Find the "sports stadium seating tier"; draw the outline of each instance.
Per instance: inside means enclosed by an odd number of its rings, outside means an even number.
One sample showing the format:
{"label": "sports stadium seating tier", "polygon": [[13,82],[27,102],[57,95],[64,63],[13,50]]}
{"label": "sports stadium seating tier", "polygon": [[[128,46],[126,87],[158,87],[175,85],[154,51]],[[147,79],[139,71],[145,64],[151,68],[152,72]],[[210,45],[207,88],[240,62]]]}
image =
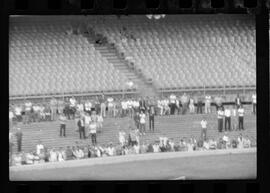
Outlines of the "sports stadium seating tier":
{"label": "sports stadium seating tier", "polygon": [[116,69],[104,58],[103,58],[99,52],[95,50],[94,46],[88,42],[86,38],[81,35],[67,35],[66,31],[70,29],[69,22],[60,22],[23,23],[11,23],[10,42],[10,46],[9,53],[10,57],[9,66],[9,82],[10,96],[29,95],[38,95],[66,93],[80,93],[96,91],[106,91],[125,90],[126,86],[127,78]]}
{"label": "sports stadium seating tier", "polygon": [[[148,78],[153,80],[154,84],[159,88],[170,88],[209,87],[240,86],[256,85],[255,22],[254,16],[244,15],[167,15],[165,19],[155,20],[150,20],[143,16],[122,16],[120,20],[114,16],[108,17],[96,16],[96,21],[103,21],[101,22],[96,22],[93,27],[97,33],[103,34],[110,42],[115,44],[119,51],[131,60]],[[122,34],[133,35],[137,40],[126,38]]]}
{"label": "sports stadium seating tier", "polygon": [[[217,87],[232,87],[256,85],[255,44],[255,21],[254,16],[248,15],[167,15],[164,19],[156,20],[150,20],[142,15],[122,16],[120,20],[115,16],[89,16],[88,18],[80,16],[53,16],[32,17],[32,19],[16,18],[10,20],[10,37],[9,86],[10,96],[20,96],[81,93],[107,91],[122,91],[127,89],[128,78],[107,61],[83,35],[67,35],[68,31],[84,25],[90,27],[96,32],[106,37],[110,43],[114,43],[119,52],[124,54],[149,79],[152,79],[155,87],[160,89],[179,88]],[[124,33],[133,35],[137,40],[123,38],[123,27],[127,28]]]}

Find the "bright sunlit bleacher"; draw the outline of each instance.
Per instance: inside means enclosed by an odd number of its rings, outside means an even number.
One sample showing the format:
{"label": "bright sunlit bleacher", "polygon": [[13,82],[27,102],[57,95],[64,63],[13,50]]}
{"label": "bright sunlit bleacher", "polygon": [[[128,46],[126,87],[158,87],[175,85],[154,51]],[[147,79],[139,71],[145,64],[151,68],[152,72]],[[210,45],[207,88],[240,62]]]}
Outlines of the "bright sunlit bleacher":
{"label": "bright sunlit bleacher", "polygon": [[[102,16],[96,16],[96,20],[101,21],[96,23],[93,27],[97,33],[101,33],[108,38],[109,42],[114,43],[119,51],[121,52],[133,62],[136,67],[141,69],[148,79],[152,79],[155,85],[159,88],[184,88],[209,87],[225,87],[252,86],[256,84],[255,24],[254,26],[255,19],[253,16],[225,15],[201,15],[200,17],[191,15],[184,15],[173,16],[167,15],[164,19],[156,20],[151,20],[142,15],[140,16],[122,16],[120,20],[115,15],[102,20]],[[123,38],[121,31],[125,27],[129,33],[132,34],[137,40]]]}
{"label": "bright sunlit bleacher", "polygon": [[95,50],[94,46],[88,42],[86,38],[81,35],[67,35],[66,32],[70,29],[69,22],[64,22],[60,23],[54,22],[26,23],[19,23],[13,24],[11,21],[10,34],[9,65],[9,84],[10,96],[31,95],[41,95],[63,93],[78,93],[104,91],[109,91],[122,90],[126,89],[127,78],[116,69],[104,58],[103,58],[99,52]]}

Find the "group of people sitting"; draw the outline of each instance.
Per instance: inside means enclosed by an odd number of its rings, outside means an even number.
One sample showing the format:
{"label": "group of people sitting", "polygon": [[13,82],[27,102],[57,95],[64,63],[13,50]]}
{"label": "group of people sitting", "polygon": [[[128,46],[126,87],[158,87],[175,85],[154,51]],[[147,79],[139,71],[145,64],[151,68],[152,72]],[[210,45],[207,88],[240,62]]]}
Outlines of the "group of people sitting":
{"label": "group of people sitting", "polygon": [[189,139],[185,138],[177,139],[169,139],[166,137],[159,137],[159,139],[153,143],[149,143],[141,142],[136,140],[134,141],[129,138],[125,140],[119,138],[120,143],[114,145],[111,143],[105,146],[99,145],[81,145],[77,142],[73,147],[68,146],[64,148],[48,148],[43,145],[41,141],[37,144],[35,151],[29,152],[21,152],[10,155],[10,166],[15,166],[29,164],[35,164],[49,162],[58,162],[70,160],[74,160],[97,157],[118,156],[122,155],[137,154],[151,153],[166,152],[189,151],[198,151],[219,149],[242,148],[249,148],[256,144],[251,145],[251,141],[248,136],[243,137],[241,133],[237,138],[231,138],[225,133],[223,137],[220,137],[216,139],[211,138],[206,140],[196,140],[193,136]]}

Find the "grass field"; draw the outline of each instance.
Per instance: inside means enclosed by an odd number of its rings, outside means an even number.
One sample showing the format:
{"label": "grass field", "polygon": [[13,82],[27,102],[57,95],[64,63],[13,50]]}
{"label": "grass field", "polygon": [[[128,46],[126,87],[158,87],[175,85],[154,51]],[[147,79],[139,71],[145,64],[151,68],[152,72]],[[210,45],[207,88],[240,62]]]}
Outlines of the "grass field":
{"label": "grass field", "polygon": [[251,152],[247,153],[235,154],[213,155],[201,156],[181,157],[162,159],[158,159],[126,162],[122,163],[77,166],[73,167],[32,170],[16,171],[10,170],[10,180],[50,180],[48,181],[55,180],[173,180],[185,176],[186,180],[199,179],[255,179],[257,171],[256,158],[256,152]]}

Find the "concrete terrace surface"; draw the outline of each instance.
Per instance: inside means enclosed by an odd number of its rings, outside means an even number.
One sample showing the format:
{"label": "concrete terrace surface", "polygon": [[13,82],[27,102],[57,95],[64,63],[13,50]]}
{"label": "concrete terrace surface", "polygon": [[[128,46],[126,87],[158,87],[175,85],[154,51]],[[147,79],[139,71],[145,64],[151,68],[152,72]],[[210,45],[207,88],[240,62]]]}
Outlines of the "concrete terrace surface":
{"label": "concrete terrace surface", "polygon": [[10,181],[41,180],[41,181],[66,180],[175,180],[183,177],[187,180],[200,179],[255,179],[257,175],[257,163],[256,148],[251,148],[249,149],[243,149],[215,150],[209,151],[187,152],[150,153],[146,154],[133,155],[99,158],[69,161],[60,163],[49,163],[24,166],[18,166],[10,167]]}

